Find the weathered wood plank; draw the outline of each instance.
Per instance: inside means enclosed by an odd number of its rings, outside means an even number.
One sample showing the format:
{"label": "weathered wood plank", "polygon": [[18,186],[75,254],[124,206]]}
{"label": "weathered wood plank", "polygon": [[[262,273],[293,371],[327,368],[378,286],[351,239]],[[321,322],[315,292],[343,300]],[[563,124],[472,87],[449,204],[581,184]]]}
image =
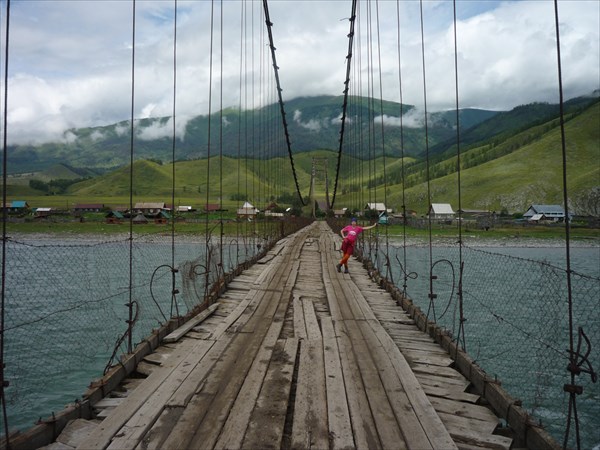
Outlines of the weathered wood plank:
{"label": "weathered wood plank", "polygon": [[215,448],[219,449],[240,448],[253,410],[259,394],[279,335],[282,327],[282,322],[273,322],[270,327],[257,354],[238,394],[228,414],[215,446]]}
{"label": "weathered wood plank", "polygon": [[275,356],[271,361],[260,393],[249,421],[247,430],[241,448],[254,449],[262,448],[267,449],[279,449],[282,443],[286,416],[298,346],[298,339],[292,338],[280,343],[275,351]]}
{"label": "weathered wood plank", "polygon": [[512,444],[512,439],[502,436],[491,434],[495,428],[495,424],[479,420],[457,416],[450,414],[440,413],[440,416],[447,426],[449,431],[453,437],[461,442],[473,445],[477,445],[486,449],[494,449],[509,450]]}
{"label": "weathered wood plank", "polygon": [[346,396],[346,391],[340,358],[340,355],[332,321],[330,317],[325,317],[321,322],[323,338],[327,400],[327,406],[330,442],[330,449],[346,449],[355,447],[352,431],[349,409]]}
{"label": "weathered wood plank", "polygon": [[355,359],[360,371],[369,403],[374,422],[383,448],[408,448],[397,421],[392,407],[390,403],[378,369],[377,362],[373,360],[374,349],[369,348],[365,342],[358,324],[359,321],[346,320],[344,323],[349,337],[354,354]]}
{"label": "weathered wood plank", "polygon": [[313,303],[311,299],[302,298],[302,306],[304,314],[304,320],[306,327],[306,334],[308,340],[321,340],[322,338],[321,331],[317,319]]}
{"label": "weathered wood plank", "polygon": [[183,325],[165,337],[163,341],[166,343],[177,342],[181,337],[208,317],[219,307],[219,303],[215,303],[188,321]]}
{"label": "weathered wood plank", "polygon": [[291,444],[291,449],[328,448],[328,438],[326,394],[322,340],[305,340],[300,342],[300,352],[298,374],[298,378],[292,427]]}
{"label": "weathered wood plank", "polygon": [[156,369],[144,382],[144,388],[135,389],[128,398],[128,401],[121,404],[110,416],[103,420],[78,448],[87,450],[92,449],[103,449],[107,447],[112,439],[121,428],[122,426],[148,399],[176,369],[189,353],[197,344],[192,341],[181,342],[170,358],[161,366]]}
{"label": "weathered wood plank", "polygon": [[294,295],[293,300],[293,316],[294,330],[294,334],[297,339],[307,339],[307,334],[303,306],[301,299],[298,295]]}
{"label": "weathered wood plank", "polygon": [[436,411],[454,415],[464,417],[490,422],[494,424],[492,430],[492,432],[499,423],[499,419],[495,415],[490,409],[484,406],[470,404],[459,401],[450,400],[443,398],[435,397],[431,397],[430,400],[432,404],[436,409]]}
{"label": "weathered wood plank", "polygon": [[380,449],[384,448],[380,440],[375,423],[360,371],[352,348],[352,344],[346,330],[344,322],[338,321],[333,322],[335,332],[337,337],[341,363],[353,433],[354,441],[357,449]]}
{"label": "weathered wood plank", "polygon": [[389,335],[379,328],[375,328],[374,330],[383,347],[387,352],[398,375],[401,380],[414,411],[421,423],[434,449],[441,448],[448,449],[457,448],[437,414],[408,364],[403,356]]}

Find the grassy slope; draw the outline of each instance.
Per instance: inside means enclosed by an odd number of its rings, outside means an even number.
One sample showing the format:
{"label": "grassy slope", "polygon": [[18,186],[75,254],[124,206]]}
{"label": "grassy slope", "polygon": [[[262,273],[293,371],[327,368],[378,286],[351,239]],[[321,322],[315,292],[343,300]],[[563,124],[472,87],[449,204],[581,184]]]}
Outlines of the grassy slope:
{"label": "grassy slope", "polygon": [[[560,129],[554,128],[535,141],[507,155],[461,172],[462,208],[506,210],[510,212],[522,212],[532,203],[562,203],[562,163]],[[232,195],[239,193],[260,207],[271,195],[286,192],[295,194],[296,188],[288,157],[267,160],[242,160],[214,157],[210,159],[176,162],[175,203],[199,207],[205,203],[222,203],[228,208],[235,208],[239,201],[231,200]],[[600,128],[600,104],[596,103],[593,107],[566,123],[568,186],[571,195],[600,185]],[[95,202],[111,205],[125,205],[129,203],[130,170],[125,168],[73,185],[67,196],[45,196],[32,190],[23,182],[11,184],[7,187],[8,200],[25,199],[33,206],[63,207],[67,204]],[[387,201],[389,207],[399,210],[402,203],[402,184],[388,184],[386,197],[381,186],[376,190],[366,188],[367,176],[382,177],[385,168],[386,174],[400,173],[401,159],[387,156],[384,161],[381,157],[370,162],[357,160],[344,154],[340,167],[340,176],[335,207],[356,206],[357,193],[341,193],[352,185],[363,184],[361,196],[370,201]],[[162,201],[171,203],[173,164],[160,165],[149,161],[139,161],[134,164],[133,177],[133,201]],[[335,170],[337,166],[337,152],[322,151],[294,154],[294,162],[302,195],[308,195],[313,159],[327,160],[330,195],[333,191]],[[458,205],[457,187],[457,174],[430,181],[432,202],[451,203],[455,209]],[[427,183],[422,183],[406,190],[406,206],[423,214],[427,208]],[[325,192],[324,171],[317,166],[316,193],[323,198]],[[455,164],[454,156],[442,164]],[[523,136],[514,136],[516,141]]]}
{"label": "grassy slope", "polygon": [[[546,134],[539,140],[505,156],[461,172],[461,195],[463,208],[481,209],[488,208],[500,211],[505,207],[509,212],[524,211],[530,204],[541,203],[562,204],[562,157],[560,129],[556,128]],[[593,108],[565,124],[565,130],[567,146],[567,182],[570,195],[575,195],[600,184],[600,131],[598,125],[600,121],[600,104],[596,103]],[[456,173],[430,182],[432,203],[451,203],[455,209],[458,205],[458,197],[457,193],[458,179]],[[423,183],[406,190],[407,207],[421,211],[427,211],[427,185]],[[398,208],[401,204],[401,194],[399,186],[394,186],[387,200],[391,207]],[[380,198],[383,191],[379,191]]]}

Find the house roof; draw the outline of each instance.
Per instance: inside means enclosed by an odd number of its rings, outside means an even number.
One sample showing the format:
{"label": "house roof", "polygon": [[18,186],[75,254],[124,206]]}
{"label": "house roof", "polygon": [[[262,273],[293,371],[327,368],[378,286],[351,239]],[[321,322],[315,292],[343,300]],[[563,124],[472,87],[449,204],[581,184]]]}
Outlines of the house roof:
{"label": "house roof", "polygon": [[136,203],[134,208],[137,209],[164,209],[165,207],[165,203],[163,202],[140,202]]}
{"label": "house roof", "polygon": [[254,206],[252,204],[247,201],[242,205],[242,207],[240,208],[247,209],[254,208]]}
{"label": "house roof", "polygon": [[450,204],[448,204],[432,203],[431,206],[430,211],[434,213],[435,214],[455,214]]}
{"label": "house roof", "polygon": [[74,209],[100,209],[104,208],[104,204],[96,203],[93,203],[89,204],[76,204],[74,207]]}
{"label": "house roof", "polygon": [[14,200],[16,201],[12,201],[11,206],[13,208],[23,208],[28,207],[28,205],[26,201]]}
{"label": "house roof", "polygon": [[386,207],[384,203],[367,203],[366,208],[369,209],[380,211],[386,211]]}
{"label": "house roof", "polygon": [[527,212],[530,212],[530,214],[543,214],[549,216],[564,216],[565,213],[563,207],[559,205],[531,205]]}
{"label": "house roof", "polygon": [[533,221],[538,221],[543,219],[544,218],[544,214],[535,214],[528,220]]}
{"label": "house roof", "polygon": [[108,217],[114,217],[118,219],[124,219],[124,215],[121,212],[114,210],[110,212],[105,216]]}

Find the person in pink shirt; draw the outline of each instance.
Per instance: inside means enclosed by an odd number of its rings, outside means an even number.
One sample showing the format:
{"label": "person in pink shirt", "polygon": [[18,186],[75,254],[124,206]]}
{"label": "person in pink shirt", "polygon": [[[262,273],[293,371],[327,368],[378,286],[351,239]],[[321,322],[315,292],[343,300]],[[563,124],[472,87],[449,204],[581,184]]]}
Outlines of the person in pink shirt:
{"label": "person in pink shirt", "polygon": [[343,257],[336,266],[338,272],[341,272],[341,268],[343,265],[345,269],[345,273],[349,273],[347,263],[350,257],[353,253],[355,244],[360,233],[361,233],[365,230],[371,229],[377,226],[377,223],[367,227],[362,227],[357,225],[357,219],[352,217],[351,224],[343,228],[340,233],[343,239],[341,250],[343,253]]}

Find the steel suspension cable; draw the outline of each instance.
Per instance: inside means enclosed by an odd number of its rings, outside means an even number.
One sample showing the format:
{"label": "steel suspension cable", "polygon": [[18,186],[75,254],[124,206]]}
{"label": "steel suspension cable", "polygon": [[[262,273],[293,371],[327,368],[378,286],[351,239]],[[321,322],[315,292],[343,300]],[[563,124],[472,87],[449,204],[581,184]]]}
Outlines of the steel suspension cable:
{"label": "steel suspension cable", "polygon": [[354,37],[354,30],[356,15],[357,0],[352,0],[352,6],[351,15],[349,19],[350,25],[350,30],[348,36],[348,50],[346,58],[346,75],[344,83],[344,98],[342,108],[341,127],[340,132],[337,162],[336,173],[333,194],[331,204],[332,209],[335,203],[335,202],[340,171],[341,158],[343,149],[347,110],[351,68]]}
{"label": "steel suspension cable", "polygon": [[3,178],[2,185],[2,261],[2,282],[0,323],[0,401],[2,404],[2,414],[3,418],[6,447],[10,449],[10,440],[5,391],[9,384],[5,377],[4,351],[5,309],[6,283],[6,252],[7,230],[6,228],[8,211],[7,204],[7,123],[8,101],[8,76],[9,54],[9,42],[10,10],[11,0],[7,0],[6,5],[5,51],[4,58],[4,76],[3,129],[3,165],[2,174]]}
{"label": "steel suspension cable", "polygon": [[576,398],[583,393],[583,387],[576,385],[575,376],[583,372],[589,373],[594,384],[597,380],[597,375],[592,368],[583,371],[580,367],[582,361],[578,361],[579,352],[575,351],[573,315],[572,278],[570,246],[570,222],[568,202],[567,163],[565,130],[564,125],[564,101],[562,79],[562,68],[560,46],[560,34],[558,1],[554,0],[554,7],[556,42],[559,98],[562,164],[563,198],[565,214],[565,248],[567,283],[569,336],[569,364],[567,369],[570,373],[570,384],[565,384],[563,390],[569,394],[569,400],[567,424],[563,446],[566,450],[568,446],[568,441],[572,419],[574,419],[577,449],[581,449],[581,443]]}
{"label": "steel suspension cable", "polygon": [[272,28],[273,24],[271,21],[268,8],[268,0],[263,0],[263,7],[265,18],[265,22],[267,26],[269,41],[269,46],[271,50],[271,55],[278,95],[278,101],[280,106],[280,110],[284,131],[289,158],[293,173],[297,194],[303,207],[307,205],[302,197],[300,190],[292,152],[286,116],[282,95],[282,91],[278,72],[279,68],[277,64],[275,53],[276,48],[273,42]]}
{"label": "steel suspension cable", "polygon": [[173,93],[172,116],[172,181],[171,204],[171,261],[172,283],[172,295],[171,314],[174,305],[177,315],[179,315],[177,302],[175,300],[175,296],[177,292],[175,286],[175,275],[176,271],[175,266],[175,218],[176,210],[175,199],[176,177],[176,116],[176,99],[177,77],[177,12],[178,0],[174,0],[173,44]]}
{"label": "steel suspension cable", "polygon": [[[425,143],[426,159],[427,198],[429,211],[428,214],[428,229],[429,251],[429,264],[430,268],[429,285],[429,295],[430,303],[429,310],[431,310],[431,303],[434,297],[433,290],[433,260],[432,237],[431,199],[429,146],[428,131],[427,102],[427,91],[426,74],[425,51],[424,27],[423,10],[423,0],[420,0],[420,20],[421,40],[422,64],[423,86],[424,110]],[[434,312],[434,322],[435,320],[435,310]]]}
{"label": "steel suspension cable", "polygon": [[223,139],[223,59],[224,61],[223,54],[224,49],[223,42],[224,35],[223,28],[223,21],[224,15],[223,0],[220,0],[220,8],[221,12],[220,21],[220,90],[219,135],[219,216],[220,230],[219,237],[220,259],[221,268],[223,265],[223,257],[224,253],[223,248],[224,223],[223,218]]}
{"label": "steel suspension cable", "polygon": [[[379,2],[376,0],[376,8],[377,40],[378,62],[379,86],[379,99],[380,105],[381,127],[382,162],[383,168],[383,184],[384,190],[383,197],[384,199],[383,204],[385,209],[384,211],[384,215],[387,219],[387,174],[385,150],[384,116],[383,107],[383,90],[381,50],[381,45],[379,21]],[[386,255],[389,254],[389,248],[388,231],[386,226],[385,231],[385,237]],[[390,269],[389,264],[386,264],[386,278],[389,278],[389,271]],[[379,240],[377,240],[377,245],[379,244]]]}
{"label": "steel suspension cable", "polygon": [[[464,264],[463,257],[462,220],[462,204],[461,181],[461,163],[460,130],[459,95],[458,58],[456,4],[456,0],[453,0],[453,26],[454,48],[454,61],[455,83],[456,135],[457,157],[457,179],[458,201],[458,233],[459,237],[458,241],[459,247],[459,282],[457,295],[458,297],[460,317],[459,318],[459,329],[457,335],[457,341],[460,342],[462,338],[462,349],[466,352],[466,343],[464,330],[463,293],[462,285]],[[458,345],[455,350],[458,352]]]}
{"label": "steel suspension cable", "polygon": [[405,164],[404,132],[403,119],[403,101],[401,51],[400,0],[396,0],[397,42],[398,70],[399,102],[400,100],[400,112],[399,116],[400,120],[400,136],[401,158],[402,199],[403,244],[402,249],[403,247],[403,293],[406,294],[408,277],[407,262],[407,246],[406,241],[407,229],[406,206],[406,193]]}
{"label": "steel suspension cable", "polygon": [[129,297],[128,306],[129,314],[127,322],[128,326],[127,353],[131,353],[133,348],[132,341],[133,311],[133,300],[132,296],[133,286],[133,184],[134,178],[133,174],[134,166],[134,136],[135,126],[134,122],[135,108],[135,74],[136,22],[136,0],[132,0],[132,45],[131,68],[131,111],[130,134],[130,165],[129,180],[130,184],[129,189],[129,210],[130,214],[129,221],[129,286],[128,293]]}

